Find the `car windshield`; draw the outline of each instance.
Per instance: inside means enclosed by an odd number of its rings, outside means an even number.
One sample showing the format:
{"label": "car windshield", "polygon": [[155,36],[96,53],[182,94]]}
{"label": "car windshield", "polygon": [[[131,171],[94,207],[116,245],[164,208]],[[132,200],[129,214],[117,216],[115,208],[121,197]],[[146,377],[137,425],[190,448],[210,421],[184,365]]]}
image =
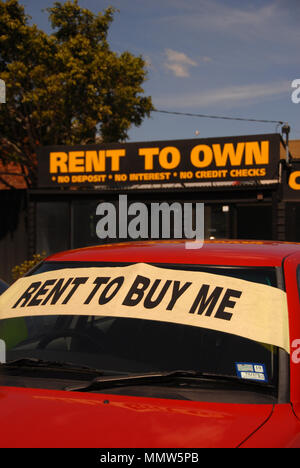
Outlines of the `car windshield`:
{"label": "car windshield", "polygon": [[[194,371],[201,375],[232,378],[232,383],[247,384],[249,392],[253,389],[273,398],[277,396],[278,376],[278,350],[276,346],[221,331],[184,324],[131,317],[122,317],[107,315],[81,315],[79,311],[74,311],[74,315],[41,315],[10,318],[0,320],[0,342],[5,344],[5,365],[0,368],[0,385],[18,385],[17,380],[21,386],[32,386],[63,389],[66,384],[62,385],[54,383],[62,380],[62,374],[51,376],[51,384],[46,372],[30,374],[29,370],[22,374],[20,365],[8,370],[8,365],[17,363],[32,364],[41,362],[52,363],[52,372],[54,363],[68,364],[70,369],[94,369],[93,377],[101,374],[115,376],[141,375],[154,372],[181,371]],[[276,269],[261,267],[237,267],[198,265],[177,265],[169,264],[158,266],[171,270],[205,272],[245,280],[252,284],[263,284],[274,288],[278,288]],[[94,262],[44,262],[29,274],[33,277],[41,273],[72,268],[86,268],[125,265]],[[195,397],[194,379],[192,385],[182,384],[181,391],[193,393],[193,399],[202,399],[199,395]],[[224,389],[225,384],[212,380],[209,390]],[[126,392],[123,388],[114,391]],[[32,382],[34,375],[37,381]],[[198,384],[203,386],[203,380]]]}

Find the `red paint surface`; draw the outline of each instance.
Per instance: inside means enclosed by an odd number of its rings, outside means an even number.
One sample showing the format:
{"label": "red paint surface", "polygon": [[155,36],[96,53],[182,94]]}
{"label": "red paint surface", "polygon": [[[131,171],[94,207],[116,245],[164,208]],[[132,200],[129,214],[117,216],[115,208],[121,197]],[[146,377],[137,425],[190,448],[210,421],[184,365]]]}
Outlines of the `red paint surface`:
{"label": "red paint surface", "polygon": [[173,400],[80,393],[1,387],[0,392],[0,403],[2,423],[0,429],[0,443],[2,447],[126,447],[130,448],[147,447],[234,447],[238,445],[270,417],[273,405],[238,405],[181,401]]}
{"label": "red paint surface", "polygon": [[262,243],[240,243],[233,242],[208,242],[202,249],[190,250],[185,248],[184,242],[145,243],[94,247],[53,255],[47,260],[54,261],[90,261],[210,264],[214,265],[283,266],[288,301],[291,351],[290,374],[290,402],[276,405],[256,405],[211,403],[84,393],[0,387],[0,447],[100,447],[105,448],[122,447],[177,448],[226,447],[300,447],[300,364],[293,361],[293,342],[300,338],[300,306],[296,272],[300,259],[300,245],[274,242]]}
{"label": "red paint surface", "polygon": [[199,249],[186,249],[184,241],[180,241],[150,242],[134,242],[119,244],[104,245],[65,252],[53,255],[47,259],[50,261],[89,261],[132,262],[173,263],[229,265],[270,266],[280,266],[284,257],[292,253],[296,250],[300,251],[300,244],[298,245],[288,243],[249,241],[237,242],[239,241],[206,241],[203,247]]}

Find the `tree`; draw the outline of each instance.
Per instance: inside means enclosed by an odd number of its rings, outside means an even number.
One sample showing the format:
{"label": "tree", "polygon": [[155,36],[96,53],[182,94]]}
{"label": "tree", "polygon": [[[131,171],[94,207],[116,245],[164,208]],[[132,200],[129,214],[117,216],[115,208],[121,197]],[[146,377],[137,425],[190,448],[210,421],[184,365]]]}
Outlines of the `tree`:
{"label": "tree", "polygon": [[93,143],[97,141],[110,142],[127,140],[129,128],[133,125],[139,126],[153,108],[150,96],[145,98],[142,86],[146,78],[146,64],[141,56],[135,56],[128,52],[120,54],[111,51],[107,39],[108,31],[116,10],[111,7],[96,15],[86,9],[79,6],[77,1],[56,2],[48,11],[53,31],[49,35],[29,23],[29,18],[17,0],[0,1],[0,78],[6,82],[6,103],[0,106],[0,159],[3,163],[14,162],[18,164],[29,187],[35,186],[37,178],[36,153],[38,145],[80,144]]}

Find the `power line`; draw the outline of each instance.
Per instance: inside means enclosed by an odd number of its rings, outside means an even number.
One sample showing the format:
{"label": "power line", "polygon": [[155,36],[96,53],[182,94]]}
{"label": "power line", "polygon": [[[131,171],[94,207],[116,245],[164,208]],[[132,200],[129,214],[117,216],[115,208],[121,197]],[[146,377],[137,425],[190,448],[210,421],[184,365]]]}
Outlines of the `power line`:
{"label": "power line", "polygon": [[277,120],[257,119],[253,119],[238,117],[221,116],[213,115],[189,113],[170,111],[155,109],[154,108],[153,112],[175,115],[187,116],[204,118],[217,119],[229,120],[242,121],[254,122],[265,123],[273,123],[282,125],[287,122]]}

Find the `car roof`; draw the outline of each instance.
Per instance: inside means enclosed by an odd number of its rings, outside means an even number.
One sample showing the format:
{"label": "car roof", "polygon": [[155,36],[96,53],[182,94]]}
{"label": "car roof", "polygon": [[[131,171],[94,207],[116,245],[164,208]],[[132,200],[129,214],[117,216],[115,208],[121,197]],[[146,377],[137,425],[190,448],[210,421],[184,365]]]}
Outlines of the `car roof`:
{"label": "car roof", "polygon": [[[233,265],[264,266],[280,266],[284,258],[294,253],[300,253],[300,244],[294,243],[271,241],[265,241],[215,240],[205,241],[201,248],[187,248],[186,240],[170,240],[166,241],[146,241],[105,244],[57,253],[47,258],[46,261],[97,262],[136,263],[138,262],[166,264],[170,263],[187,264]],[[195,247],[197,244],[191,244]]]}

